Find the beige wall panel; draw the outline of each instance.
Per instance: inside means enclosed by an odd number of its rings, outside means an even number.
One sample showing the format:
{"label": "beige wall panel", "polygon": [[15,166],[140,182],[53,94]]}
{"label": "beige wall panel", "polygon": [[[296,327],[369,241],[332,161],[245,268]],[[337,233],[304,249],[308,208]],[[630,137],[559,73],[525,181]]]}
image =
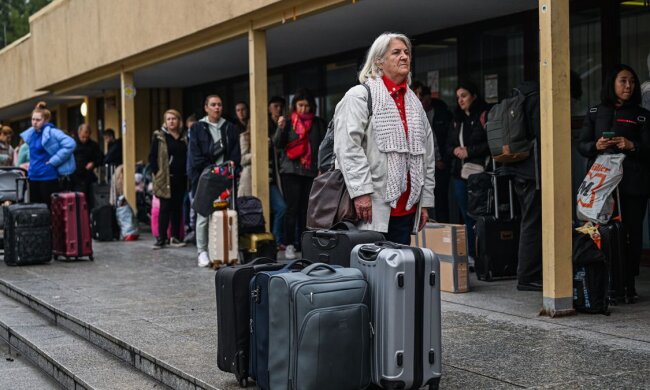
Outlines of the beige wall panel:
{"label": "beige wall panel", "polygon": [[135,99],[135,129],[136,151],[136,162],[141,161],[146,164],[150,147],[150,140],[153,132],[154,126],[158,127],[158,123],[152,123],[152,117],[151,113],[152,109],[150,102],[151,93],[152,91],[148,89],[137,89],[137,93]]}
{"label": "beige wall panel", "polygon": [[0,107],[4,107],[38,95],[35,91],[34,66],[32,59],[32,41],[29,36],[28,38],[9,46],[0,52],[0,84]]}
{"label": "beige wall panel", "polygon": [[143,52],[150,49],[270,5],[280,2],[280,0],[194,0],[188,1],[166,0],[85,0],[81,1],[69,0],[62,0],[31,18],[30,26],[34,40],[34,53],[48,53],[47,61],[36,63],[37,78],[36,85],[47,86]]}

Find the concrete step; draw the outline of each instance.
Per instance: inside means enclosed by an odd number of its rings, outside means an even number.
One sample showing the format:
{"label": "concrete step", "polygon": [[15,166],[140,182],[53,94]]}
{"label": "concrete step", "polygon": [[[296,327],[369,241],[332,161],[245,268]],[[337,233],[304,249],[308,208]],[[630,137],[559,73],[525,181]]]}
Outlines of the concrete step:
{"label": "concrete step", "polygon": [[[63,387],[69,389],[160,389],[166,387],[156,380],[136,370],[129,365],[77,335],[58,326],[56,322],[6,295],[0,294],[0,337],[32,363],[41,369]],[[41,388],[38,386],[30,388]]]}
{"label": "concrete step", "polygon": [[[225,390],[233,387],[213,386],[188,373],[187,366],[174,366],[157,357],[155,348],[152,353],[143,351],[126,340],[132,340],[126,332],[133,332],[141,336],[146,335],[157,340],[156,345],[165,345],[165,334],[157,333],[155,327],[143,329],[121,329],[122,334],[118,337],[103,330],[4,280],[0,280],[0,317],[0,332],[7,333],[3,328],[2,322],[4,318],[11,318],[13,312],[18,304],[22,311],[31,310],[31,314],[48,323],[50,327],[83,341],[95,349],[99,348],[119,361],[124,365],[138,371],[140,375],[155,379],[159,387],[165,385],[175,389],[202,390]],[[12,302],[14,309],[7,310],[3,308],[3,301]],[[131,388],[138,389],[152,388],[143,386],[129,387],[117,386],[118,390]],[[85,350],[78,353],[85,357]],[[188,357],[184,360],[192,361],[192,357]],[[87,386],[79,384],[77,388]],[[139,323],[143,326],[152,325]],[[0,338],[6,337],[0,333]]]}
{"label": "concrete step", "polygon": [[35,389],[48,390],[60,389],[63,388],[50,377],[24,357],[21,352],[11,347],[7,343],[0,340],[0,389],[25,390],[31,390]]}

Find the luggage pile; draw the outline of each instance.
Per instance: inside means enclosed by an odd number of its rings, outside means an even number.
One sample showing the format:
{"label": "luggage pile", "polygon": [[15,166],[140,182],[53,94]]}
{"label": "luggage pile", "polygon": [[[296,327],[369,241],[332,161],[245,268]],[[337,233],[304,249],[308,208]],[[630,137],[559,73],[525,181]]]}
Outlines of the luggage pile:
{"label": "luggage pile", "polygon": [[383,388],[418,389],[425,386],[437,390],[441,373],[441,343],[439,261],[431,250],[406,246],[384,241],[382,234],[357,230],[354,226],[340,225],[334,230],[307,232],[302,236],[305,258],[282,264],[270,258],[257,258],[246,264],[222,268],[217,271],[215,279],[218,319],[218,367],[223,371],[233,373],[243,388],[251,378],[263,390],[288,389],[364,389],[372,383]]}

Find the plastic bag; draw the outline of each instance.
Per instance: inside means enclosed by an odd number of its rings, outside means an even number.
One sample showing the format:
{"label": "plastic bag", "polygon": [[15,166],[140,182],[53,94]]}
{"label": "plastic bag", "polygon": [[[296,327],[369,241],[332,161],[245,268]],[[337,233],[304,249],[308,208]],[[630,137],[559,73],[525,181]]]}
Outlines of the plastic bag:
{"label": "plastic bag", "polygon": [[578,190],[577,201],[577,218],[583,221],[588,221],[599,224],[606,224],[611,218],[614,211],[614,200],[612,194],[622,179],[623,175],[623,170],[622,163],[625,158],[624,154],[619,153],[617,154],[603,154],[599,155],[587,174]]}

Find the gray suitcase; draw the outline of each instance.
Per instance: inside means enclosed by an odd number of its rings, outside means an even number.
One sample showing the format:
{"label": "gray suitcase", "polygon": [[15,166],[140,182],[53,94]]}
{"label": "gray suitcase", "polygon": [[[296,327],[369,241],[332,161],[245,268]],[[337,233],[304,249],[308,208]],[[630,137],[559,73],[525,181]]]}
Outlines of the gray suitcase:
{"label": "gray suitcase", "polygon": [[441,373],[441,317],[439,271],[439,259],[430,249],[412,247],[386,242],[381,242],[376,244],[361,244],[356,246],[351,253],[351,267],[360,269],[370,286],[371,300],[371,314],[374,331],[371,362],[371,373],[373,383],[387,389],[418,389],[428,385],[430,389],[438,389]]}
{"label": "gray suitcase", "polygon": [[270,390],[354,390],[366,388],[370,382],[370,344],[371,332],[368,285],[360,271],[356,269],[335,267],[322,263],[316,263],[298,272],[283,273],[271,276],[268,289],[269,301],[269,358],[268,365]]}

